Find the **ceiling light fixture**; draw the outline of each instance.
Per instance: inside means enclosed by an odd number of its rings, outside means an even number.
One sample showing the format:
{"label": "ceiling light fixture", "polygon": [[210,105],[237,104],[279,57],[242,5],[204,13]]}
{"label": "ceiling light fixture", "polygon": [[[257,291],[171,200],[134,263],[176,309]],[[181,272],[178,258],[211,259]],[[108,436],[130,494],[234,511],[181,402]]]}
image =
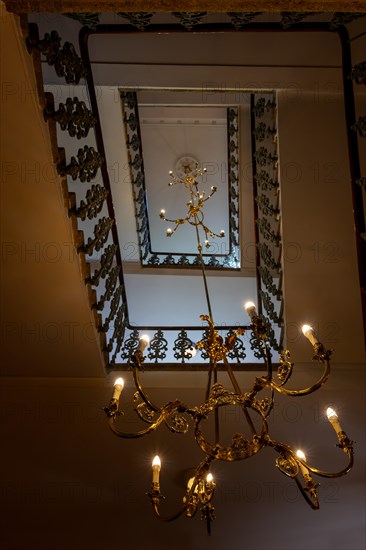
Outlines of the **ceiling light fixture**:
{"label": "ceiling light fixture", "polygon": [[[188,517],[193,517],[199,508],[210,534],[214,510],[212,502],[216,486],[210,467],[215,460],[229,462],[242,460],[257,454],[263,447],[271,447],[277,454],[276,465],[280,471],[294,480],[304,498],[313,509],[319,508],[317,488],[319,484],[313,480],[312,474],[322,477],[333,478],[342,476],[349,472],[353,465],[353,443],[342,429],[335,411],[330,406],[327,410],[328,418],[337,435],[338,445],[348,456],[348,466],[337,472],[327,472],[318,469],[308,463],[304,453],[270,437],[267,420],[274,406],[275,391],[287,396],[305,396],[319,389],[326,381],[330,372],[330,357],[333,350],[326,350],[320,342],[311,326],[303,325],[302,331],[313,347],[315,360],[323,365],[324,371],[319,380],[310,387],[297,390],[285,388],[292,374],[294,365],[290,360],[289,350],[281,351],[277,371],[274,376],[268,334],[269,327],[263,317],[259,315],[253,302],[247,302],[244,307],[251,321],[249,326],[239,328],[224,340],[215,328],[202,253],[201,234],[203,230],[206,247],[210,247],[209,238],[223,237],[225,232],[215,233],[204,224],[203,204],[210,199],[217,189],[213,186],[207,196],[198,187],[197,178],[205,173],[197,165],[183,180],[170,173],[172,180],[169,185],[181,184],[186,187],[190,195],[187,214],[183,218],[170,220],[165,217],[165,210],[161,210],[160,218],[174,224],[174,229],[167,229],[167,236],[171,237],[181,224],[188,223],[195,228],[199,255],[208,311],[208,315],[201,315],[201,319],[208,323],[208,329],[202,339],[189,349],[189,358],[193,357],[197,350],[203,350],[210,359],[205,401],[191,408],[178,400],[171,401],[160,407],[151,401],[142,387],[139,376],[143,369],[144,351],[148,344],[148,336],[141,336],[138,348],[131,356],[131,364],[136,390],[135,399],[141,401],[134,406],[137,414],[148,427],[135,433],[124,433],[116,426],[116,420],[123,414],[118,405],[124,384],[121,378],[116,379],[113,396],[108,406],[104,409],[113,433],[123,438],[135,438],[150,434],[163,423],[174,433],[186,433],[189,428],[188,417],[193,422],[195,439],[205,456],[196,468],[193,476],[189,479],[181,508],[174,514],[167,517],[160,514],[159,505],[163,497],[160,488],[160,474],[162,467],[159,456],[155,456],[152,463],[152,485],[149,494],[155,514],[162,520],[170,521],[184,514]],[[234,348],[238,335],[242,335],[246,330],[251,331],[260,343],[260,350],[266,369],[266,374],[255,378],[253,385],[248,391],[242,392],[227,357],[228,353]],[[247,437],[242,433],[235,433],[229,446],[220,444],[219,408],[226,406],[235,406],[241,409],[251,435]],[[233,387],[233,391],[218,382],[218,366],[219,361],[223,363]],[[203,426],[212,412],[214,417],[215,442],[210,442],[204,433]]]}

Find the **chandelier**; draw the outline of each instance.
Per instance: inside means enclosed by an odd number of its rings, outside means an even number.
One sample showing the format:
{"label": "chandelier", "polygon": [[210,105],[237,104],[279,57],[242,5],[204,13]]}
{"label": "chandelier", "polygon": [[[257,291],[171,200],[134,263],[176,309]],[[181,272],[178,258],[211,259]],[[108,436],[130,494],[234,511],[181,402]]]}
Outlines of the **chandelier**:
{"label": "chandelier", "polygon": [[[268,418],[274,406],[274,395],[278,392],[289,397],[308,395],[321,387],[326,381],[330,372],[330,359],[332,351],[324,348],[310,325],[303,325],[302,332],[312,345],[314,352],[313,359],[323,365],[323,375],[311,387],[295,390],[286,388],[294,367],[288,350],[283,350],[280,354],[276,373],[273,372],[272,357],[268,337],[269,325],[262,315],[257,314],[255,303],[247,302],[244,307],[250,319],[250,325],[239,328],[224,339],[215,328],[202,255],[203,243],[206,248],[210,248],[210,238],[223,238],[226,232],[215,233],[204,224],[203,206],[218,190],[212,186],[209,195],[199,190],[197,179],[205,173],[196,163],[195,167],[187,166],[185,177],[181,179],[170,172],[172,180],[168,185],[183,184],[189,193],[186,216],[178,219],[167,219],[164,210],[160,210],[160,218],[175,225],[166,231],[167,237],[171,237],[180,226],[187,223],[195,228],[197,246],[207,305],[208,314],[201,315],[201,320],[207,322],[208,326],[203,338],[186,352],[188,358],[195,356],[197,350],[204,350],[209,359],[208,376],[204,403],[191,407],[178,400],[171,401],[161,406],[153,404],[140,383],[140,375],[144,367],[144,351],[149,343],[148,335],[141,336],[138,347],[131,356],[130,364],[136,389],[135,397],[135,412],[147,427],[135,433],[125,433],[117,426],[119,418],[123,413],[119,406],[120,397],[124,386],[123,378],[116,379],[113,395],[108,407],[104,408],[110,428],[117,436],[128,439],[142,437],[152,432],[164,423],[171,432],[188,433],[190,420],[193,426],[194,437],[204,456],[188,481],[180,510],[168,517],[160,514],[160,501],[164,498],[160,489],[161,462],[159,456],[155,456],[152,462],[152,484],[149,494],[155,514],[163,521],[171,521],[184,514],[191,519],[200,509],[202,518],[206,521],[208,533],[211,533],[211,522],[214,518],[213,499],[216,485],[210,469],[212,463],[217,460],[228,462],[243,460],[255,455],[264,447],[270,447],[277,453],[276,464],[280,471],[294,480],[305,500],[314,509],[319,509],[318,490],[319,483],[313,480],[312,474],[322,477],[333,478],[347,474],[353,466],[353,443],[343,430],[335,411],[329,407],[325,413],[338,438],[338,446],[348,457],[348,465],[338,472],[322,471],[308,463],[303,452],[272,438],[268,432]],[[234,348],[238,335],[243,335],[245,331],[251,331],[257,339],[266,374],[255,378],[251,388],[243,392],[240,387],[226,355]],[[222,445],[219,440],[219,408],[233,406],[240,408],[251,435],[249,439],[242,433],[235,433],[229,446]],[[214,416],[215,442],[209,442],[202,429],[211,412]],[[232,390],[218,382],[218,362],[223,363],[232,385]],[[201,243],[202,232],[205,237]]]}

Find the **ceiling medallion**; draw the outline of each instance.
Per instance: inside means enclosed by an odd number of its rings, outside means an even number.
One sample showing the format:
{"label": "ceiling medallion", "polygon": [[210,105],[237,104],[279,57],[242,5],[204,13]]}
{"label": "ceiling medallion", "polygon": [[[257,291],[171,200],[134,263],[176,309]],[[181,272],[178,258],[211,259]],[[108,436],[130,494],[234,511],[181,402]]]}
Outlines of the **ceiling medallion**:
{"label": "ceiling medallion", "polygon": [[[255,303],[247,302],[244,306],[251,324],[239,328],[224,339],[215,327],[202,254],[203,245],[210,246],[209,238],[224,237],[224,232],[216,233],[206,226],[204,220],[203,205],[216,193],[216,187],[212,187],[208,195],[198,187],[197,178],[204,174],[193,157],[187,155],[179,159],[179,169],[184,172],[181,178],[170,172],[172,180],[169,185],[183,185],[189,193],[188,211],[184,217],[173,220],[165,217],[165,210],[161,210],[160,219],[176,225],[165,232],[170,238],[180,226],[187,223],[193,226],[195,231],[208,313],[200,318],[208,325],[200,341],[192,345],[186,358],[193,358],[199,350],[210,358],[205,400],[196,406],[188,406],[175,398],[160,407],[150,400],[140,382],[140,373],[143,369],[144,351],[150,342],[147,336],[140,337],[138,349],[132,354],[130,363],[136,388],[134,409],[144,425],[143,429],[134,433],[122,432],[116,424],[123,412],[118,406],[124,385],[123,378],[116,379],[113,395],[108,407],[104,408],[111,430],[118,436],[124,438],[136,438],[149,434],[163,424],[173,433],[186,433],[192,425],[195,439],[204,456],[188,482],[179,510],[168,517],[160,513],[160,501],[164,498],[160,489],[161,459],[156,455],[152,462],[152,486],[148,494],[157,517],[164,521],[171,521],[184,514],[191,519],[199,509],[210,533],[214,514],[213,499],[216,485],[212,466],[216,460],[227,462],[240,461],[255,455],[267,446],[277,454],[274,463],[281,472],[293,479],[306,502],[314,509],[319,509],[318,483],[313,480],[312,474],[327,478],[335,478],[347,474],[353,466],[353,443],[344,431],[334,409],[328,407],[326,415],[337,436],[338,446],[347,456],[347,464],[338,472],[323,471],[310,464],[302,450],[296,450],[289,445],[273,438],[269,434],[268,418],[274,406],[275,392],[291,397],[310,395],[326,382],[330,372],[330,359],[332,350],[327,350],[319,341],[312,327],[305,325],[301,329],[313,348],[315,361],[323,366],[323,374],[312,386],[297,390],[284,387],[291,378],[293,366],[288,349],[281,352],[276,373],[273,365],[269,337],[269,327],[264,317],[257,313]],[[260,354],[266,370],[264,375],[255,377],[251,387],[245,391],[241,390],[228,358],[231,351],[237,346],[238,337],[248,331],[249,337],[258,339]],[[218,410],[225,406],[238,407],[247,426],[245,433],[233,433],[230,445],[221,443],[225,425],[220,426]],[[223,363],[233,388],[227,389],[218,379],[218,362]],[[205,436],[204,427],[210,415],[213,419],[215,435],[213,442]]]}
{"label": "ceiling medallion", "polygon": [[184,181],[186,177],[191,175],[198,166],[199,162],[197,158],[191,155],[185,155],[178,158],[175,164],[174,169],[174,173],[177,178]]}

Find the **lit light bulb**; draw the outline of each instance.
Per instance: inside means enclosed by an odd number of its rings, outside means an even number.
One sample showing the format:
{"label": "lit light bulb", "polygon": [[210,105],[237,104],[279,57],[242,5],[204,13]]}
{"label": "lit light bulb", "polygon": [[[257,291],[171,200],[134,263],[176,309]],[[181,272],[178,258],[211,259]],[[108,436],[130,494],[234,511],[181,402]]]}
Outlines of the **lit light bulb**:
{"label": "lit light bulb", "polygon": [[197,352],[196,348],[192,346],[193,347],[188,348],[185,352],[185,355],[188,357],[188,355],[192,356],[188,358],[191,358],[192,358],[196,356]]}
{"label": "lit light bulb", "polygon": [[156,455],[153,460],[152,463],[153,479],[153,483],[159,484],[159,475],[161,468],[161,463],[160,459],[158,455]]}
{"label": "lit light bulb", "polygon": [[213,480],[213,475],[210,473],[208,473],[206,479],[207,484],[210,485],[212,484]]}
{"label": "lit light bulb", "polygon": [[338,417],[338,416],[334,409],[330,407],[328,407],[326,413],[329,420],[331,421],[335,418],[336,420]]}
{"label": "lit light bulb", "polygon": [[337,434],[343,431],[339,421],[338,416],[334,409],[330,407],[328,407],[326,412],[328,419],[332,425]]}
{"label": "lit light bulb", "polygon": [[297,456],[301,459],[305,461],[306,461],[306,457],[302,450],[297,450],[296,453]]}
{"label": "lit light bulb", "polygon": [[217,187],[215,186],[211,186],[211,190],[212,192],[216,192],[217,191]]}
{"label": "lit light bulb", "polygon": [[[308,475],[309,475],[309,471],[308,470],[303,464],[299,463],[299,466],[303,476]],[[306,457],[302,450],[298,450],[297,449],[296,454],[301,460],[306,461]]]}
{"label": "lit light bulb", "polygon": [[172,235],[172,229],[170,228],[169,227],[166,231],[166,236],[169,237]]}
{"label": "lit light bulb", "polygon": [[150,339],[148,335],[146,333],[139,338],[139,345],[138,350],[142,352],[143,352],[148,345],[150,341]]}
{"label": "lit light bulb", "polygon": [[159,456],[157,455],[153,458],[152,467],[158,469],[160,472],[161,466],[161,461]]}
{"label": "lit light bulb", "polygon": [[225,236],[225,231],[223,230],[220,231],[220,236],[223,237]]}
{"label": "lit light bulb", "polygon": [[163,208],[160,212],[160,217],[163,218],[165,217],[165,211]]}
{"label": "lit light bulb", "polygon": [[169,175],[173,175],[173,171],[171,169],[169,172]]}
{"label": "lit light bulb", "polygon": [[252,318],[257,316],[257,314],[256,307],[254,303],[250,301],[249,301],[245,303],[244,307],[249,317],[252,319]]}
{"label": "lit light bulb", "polygon": [[123,378],[117,378],[114,383],[114,391],[112,399],[116,399],[118,401],[120,397],[122,391],[124,387],[124,382]]}
{"label": "lit light bulb", "polygon": [[210,244],[209,245],[209,240],[207,239],[206,238],[205,243],[206,248],[209,248]]}
{"label": "lit light bulb", "polygon": [[313,346],[314,346],[319,343],[318,339],[316,337],[315,333],[313,329],[310,325],[304,324],[302,327],[302,331],[304,335],[310,342]]}

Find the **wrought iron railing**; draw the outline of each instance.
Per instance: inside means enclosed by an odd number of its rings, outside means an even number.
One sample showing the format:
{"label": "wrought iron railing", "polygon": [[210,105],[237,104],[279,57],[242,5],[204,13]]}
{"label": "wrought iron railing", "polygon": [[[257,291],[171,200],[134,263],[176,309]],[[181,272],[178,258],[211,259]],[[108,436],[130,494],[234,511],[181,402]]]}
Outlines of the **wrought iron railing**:
{"label": "wrought iron railing", "polygon": [[[183,368],[189,362],[192,368],[202,369],[206,358],[203,353],[192,361],[191,345],[202,337],[203,328],[199,326],[171,327],[132,326],[130,322],[114,211],[93,79],[87,52],[87,37],[94,31],[86,28],[80,36],[81,60],[74,46],[67,42],[62,45],[57,32],[52,31],[40,39],[36,25],[30,24],[27,42],[28,52],[36,52],[37,61],[42,56],[68,84],[77,85],[85,79],[90,100],[81,101],[76,97],[68,97],[56,110],[52,97],[47,94],[44,115],[55,132],[56,125],[71,138],[79,140],[90,140],[81,147],[72,146],[71,151],[59,151],[58,172],[64,179],[65,196],[74,229],[75,242],[85,275],[85,282],[88,286],[91,305],[100,336],[107,367],[127,367],[131,354],[137,349],[139,336],[147,330],[154,333],[147,353],[149,361],[145,363],[146,368],[164,363],[164,368]],[[274,349],[281,349],[283,337],[283,305],[280,220],[280,209],[278,173],[278,153],[276,147],[275,96],[253,95],[252,111],[255,228],[257,255],[257,285],[259,310],[272,325],[271,342]],[[364,83],[364,65],[349,68],[349,57],[345,56],[345,100],[349,126],[349,143],[355,144],[351,136],[364,135],[364,119],[356,120],[348,98],[353,97],[351,77],[358,83]],[[243,338],[238,338],[236,347],[229,353],[229,358],[239,364],[250,354],[260,357],[260,347],[249,327],[244,327],[247,331]],[[357,196],[365,192],[365,177],[360,175],[359,162],[350,146],[352,174]],[[358,204],[358,227],[361,238],[365,232],[363,212]],[[204,32],[215,32],[218,28],[218,24],[201,28]],[[221,327],[223,334],[232,333],[238,326]],[[340,27],[340,36],[345,49],[345,31]],[[364,245],[359,259],[362,267],[364,253]],[[122,32],[139,32],[130,30],[123,26]],[[251,361],[245,366],[259,367]],[[318,25],[316,29],[325,30],[324,25]]]}
{"label": "wrought iron railing", "polygon": [[[145,170],[144,165],[143,145],[141,135],[137,93],[133,91],[121,90],[120,95],[123,109],[126,134],[126,143],[128,151],[135,210],[135,214],[139,244],[141,266],[151,267],[163,266],[190,267],[200,267],[200,257],[198,253],[186,253],[158,252],[153,250],[149,227],[149,219]],[[238,107],[227,107],[227,161],[229,228],[229,251],[213,252],[204,252],[201,256],[206,267],[218,269],[240,269],[239,224],[240,195],[239,186],[239,160]]]}
{"label": "wrought iron railing", "polygon": [[[366,115],[357,117],[354,102],[352,99],[346,110],[347,121],[350,126],[351,154],[355,156],[355,162],[352,163],[353,194],[354,198],[356,223],[355,225],[359,264],[361,289],[361,294],[363,302],[365,336],[366,334],[366,234],[366,213],[363,207],[366,203],[366,174],[361,174],[358,153],[359,146],[355,143],[358,141],[360,146],[365,148],[365,143],[361,144],[361,140],[366,137]],[[353,88],[352,80],[355,86],[366,85],[366,60],[357,64],[350,70],[350,67],[346,65],[345,73],[347,73],[347,87]],[[349,95],[353,97],[353,93]]]}
{"label": "wrought iron railing", "polygon": [[264,315],[272,328],[270,334],[272,348],[278,351],[282,349],[284,332],[283,307],[283,272],[282,249],[280,189],[279,176],[279,157],[277,149],[277,114],[276,95],[272,94],[251,94],[251,121],[253,165],[253,186],[256,258],[257,300],[259,312]]}

